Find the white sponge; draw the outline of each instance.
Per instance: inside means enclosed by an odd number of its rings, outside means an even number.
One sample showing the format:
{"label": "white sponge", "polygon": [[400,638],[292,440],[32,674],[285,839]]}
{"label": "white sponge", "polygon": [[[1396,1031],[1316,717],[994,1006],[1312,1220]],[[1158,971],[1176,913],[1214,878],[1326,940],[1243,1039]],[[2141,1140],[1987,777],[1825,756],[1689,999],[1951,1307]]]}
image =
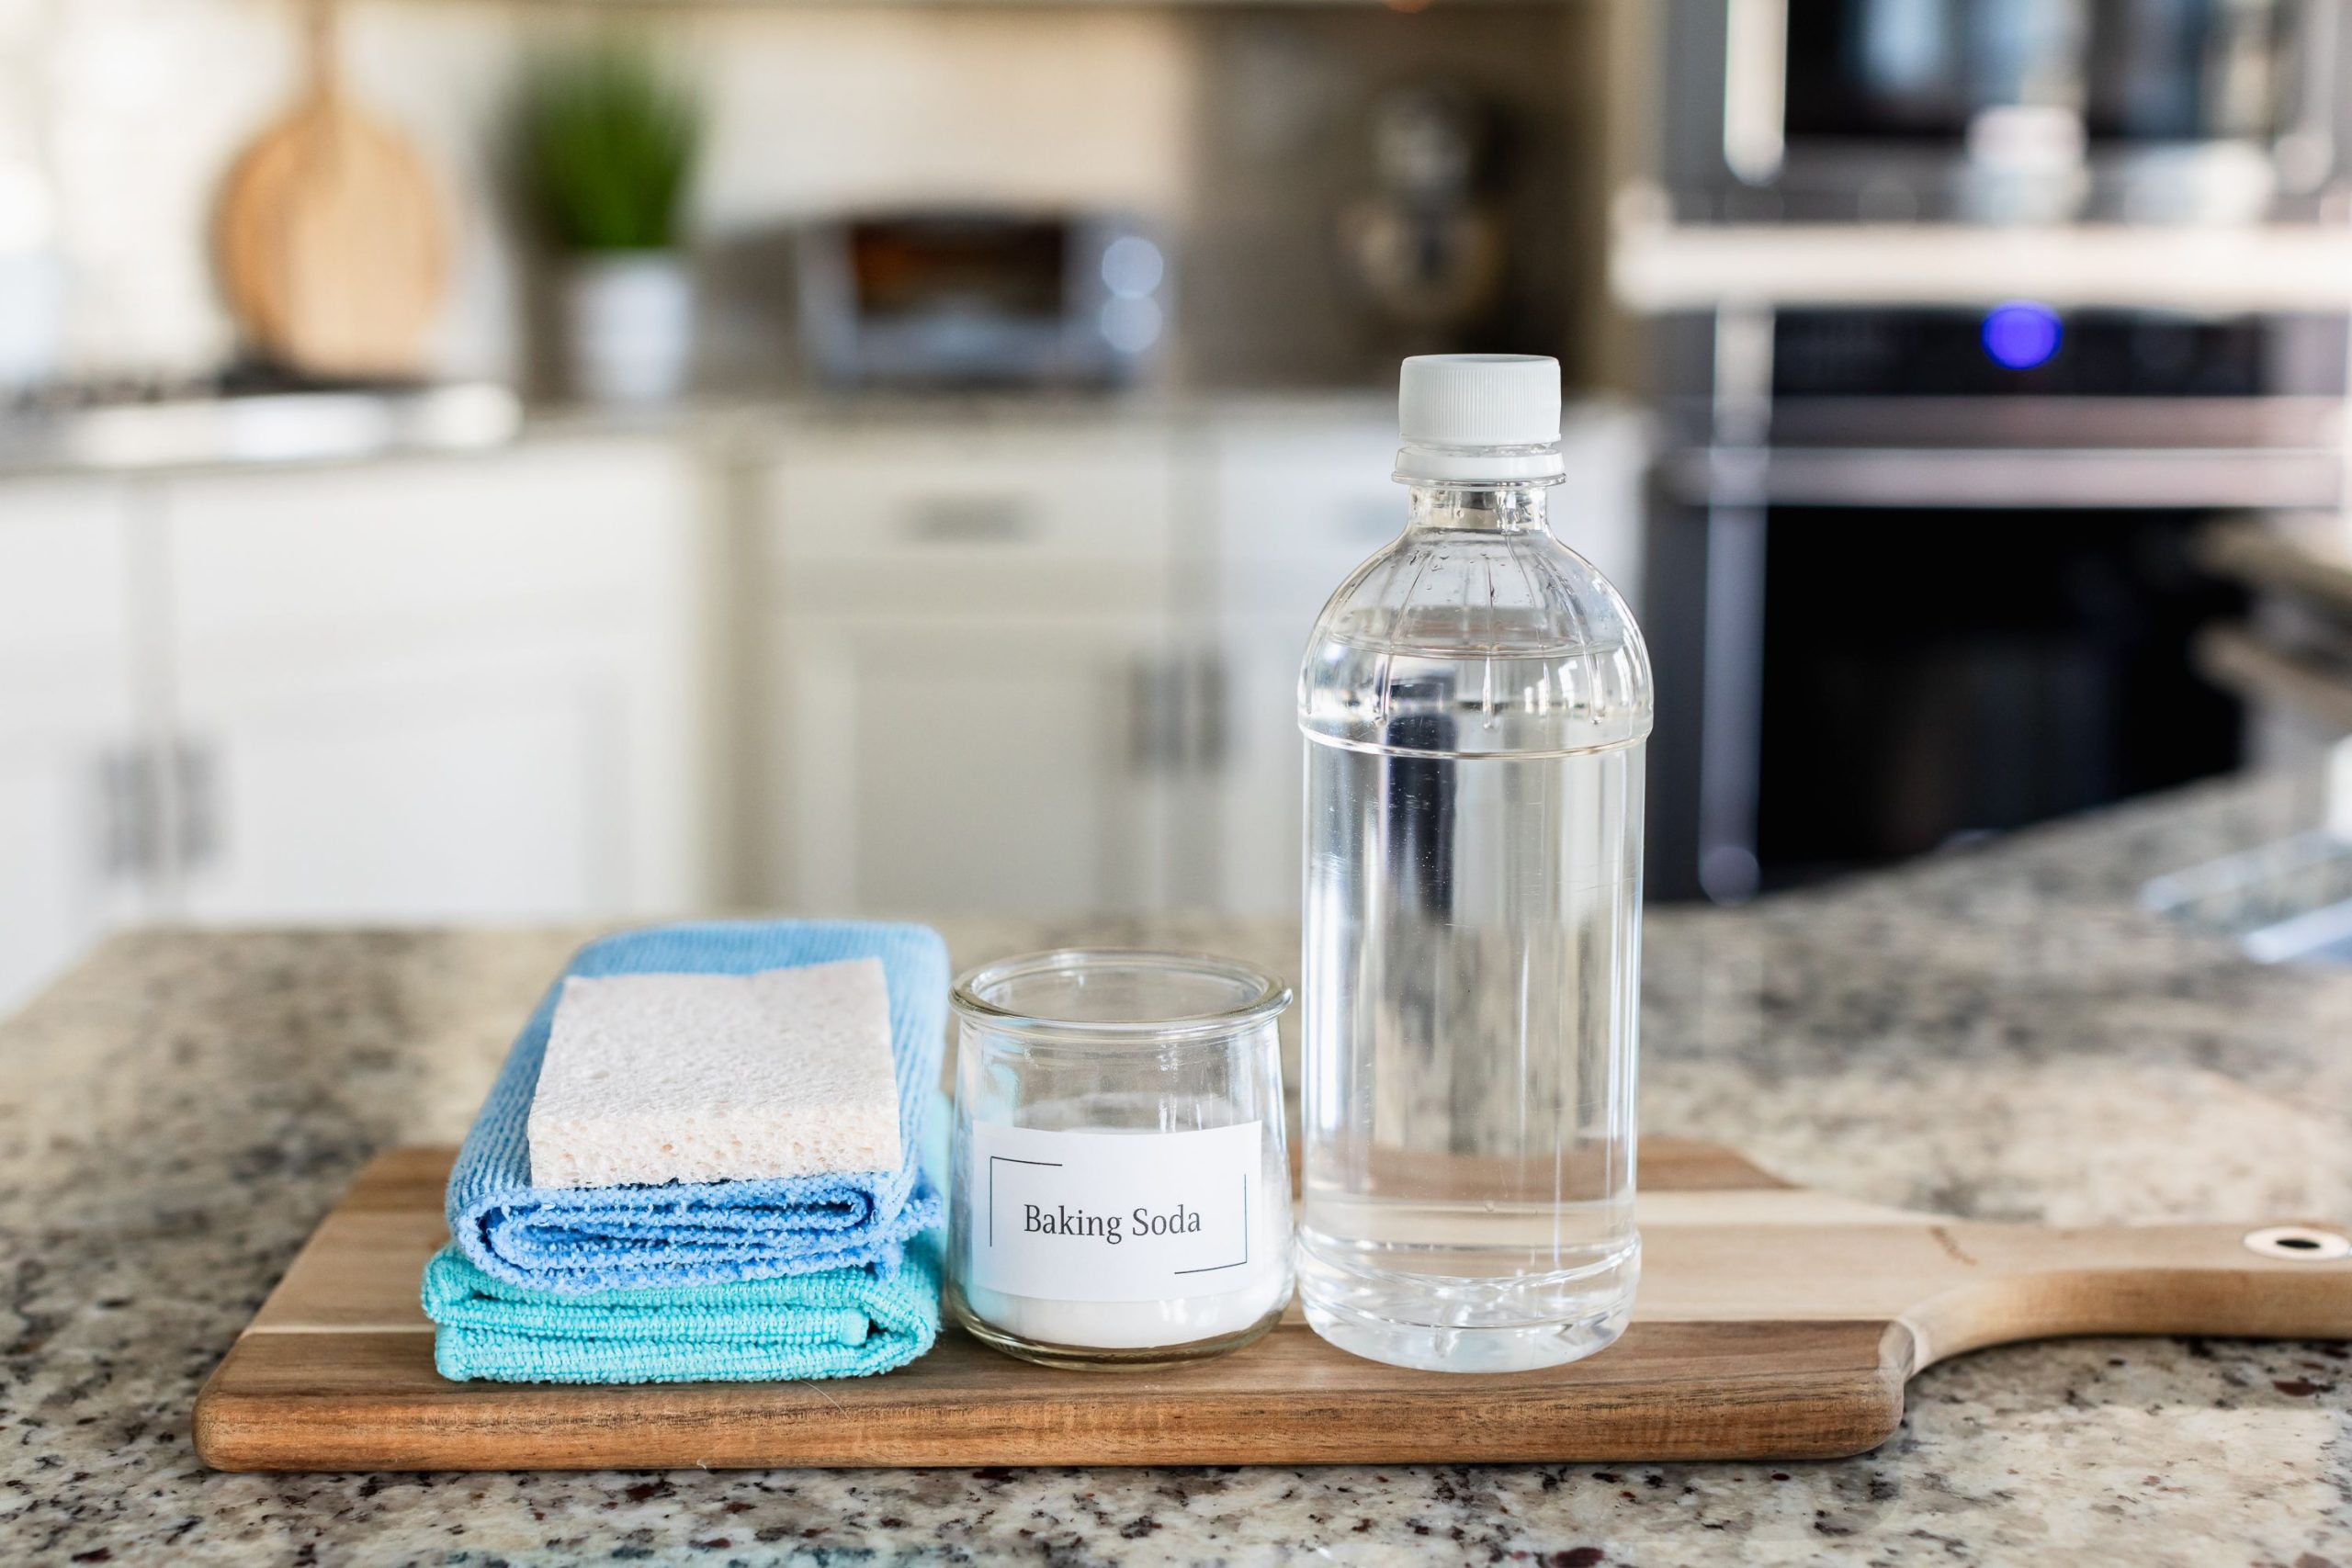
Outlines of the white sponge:
{"label": "white sponge", "polygon": [[532,1183],[550,1187],[706,1182],[898,1168],[902,1152],[884,970],[879,959],[866,958],[746,975],[652,974],[570,978],[559,1000],[527,1124]]}

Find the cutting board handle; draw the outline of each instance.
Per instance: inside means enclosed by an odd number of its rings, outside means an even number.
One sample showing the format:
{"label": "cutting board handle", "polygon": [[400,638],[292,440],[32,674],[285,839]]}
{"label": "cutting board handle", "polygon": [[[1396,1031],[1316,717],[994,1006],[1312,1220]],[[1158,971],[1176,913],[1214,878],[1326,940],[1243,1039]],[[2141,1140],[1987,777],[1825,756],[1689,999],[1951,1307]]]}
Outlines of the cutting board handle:
{"label": "cutting board handle", "polygon": [[2352,1338],[2352,1227],[2318,1221],[2282,1221],[2255,1225],[2185,1224],[2064,1229],[1952,1222],[1934,1226],[1931,1233],[1956,1268],[1942,1271],[1927,1296],[1901,1316],[1916,1341],[1912,1371],[1973,1348],[2037,1337],[2096,1334],[2182,1334],[2297,1338]]}
{"label": "cutting board handle", "polygon": [[336,94],[340,80],[337,20],[334,0],[300,0],[307,94],[313,98],[327,98]]}

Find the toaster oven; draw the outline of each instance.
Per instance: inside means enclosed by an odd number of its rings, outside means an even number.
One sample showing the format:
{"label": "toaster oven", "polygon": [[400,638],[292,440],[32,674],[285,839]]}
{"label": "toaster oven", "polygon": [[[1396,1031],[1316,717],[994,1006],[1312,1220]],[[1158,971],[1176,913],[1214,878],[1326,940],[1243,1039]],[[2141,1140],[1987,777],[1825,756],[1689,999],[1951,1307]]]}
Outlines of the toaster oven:
{"label": "toaster oven", "polygon": [[801,234],[798,259],[799,324],[810,371],[830,386],[920,385],[1119,386],[1139,379],[1157,359],[1167,338],[1169,270],[1164,248],[1140,223],[1109,214],[906,211],[850,216],[810,225]]}

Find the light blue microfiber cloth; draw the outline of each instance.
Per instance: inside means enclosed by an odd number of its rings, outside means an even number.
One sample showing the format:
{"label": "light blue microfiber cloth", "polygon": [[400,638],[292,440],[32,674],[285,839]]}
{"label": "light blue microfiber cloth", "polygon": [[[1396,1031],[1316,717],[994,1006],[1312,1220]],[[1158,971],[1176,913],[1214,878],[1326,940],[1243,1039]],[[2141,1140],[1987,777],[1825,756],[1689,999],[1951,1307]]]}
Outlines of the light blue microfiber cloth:
{"label": "light blue microfiber cloth", "polygon": [[[921,1170],[925,1119],[939,1075],[949,978],[945,946],[935,932],[919,925],[850,921],[743,921],[679,924],[621,933],[589,943],[576,954],[524,1027],[460,1150],[447,1190],[446,1215],[458,1249],[481,1273],[504,1285],[563,1294],[643,1288],[679,1291],[738,1280],[859,1267],[884,1275],[898,1267],[907,1240],[940,1222],[943,1201]],[[562,1189],[531,1186],[526,1124],[564,977],[642,973],[748,973],[864,957],[877,957],[885,969],[904,1157],[897,1170],[701,1184]]]}
{"label": "light blue microfiber cloth", "polygon": [[930,1349],[941,1325],[936,1235],[924,1235],[906,1248],[902,1266],[884,1277],[857,1268],[695,1287],[617,1290],[583,1296],[509,1284],[482,1272],[452,1245],[428,1263],[423,1280],[424,1308],[435,1323],[435,1362],[443,1378],[520,1382],[601,1383],[828,1379],[870,1375],[903,1366]]}

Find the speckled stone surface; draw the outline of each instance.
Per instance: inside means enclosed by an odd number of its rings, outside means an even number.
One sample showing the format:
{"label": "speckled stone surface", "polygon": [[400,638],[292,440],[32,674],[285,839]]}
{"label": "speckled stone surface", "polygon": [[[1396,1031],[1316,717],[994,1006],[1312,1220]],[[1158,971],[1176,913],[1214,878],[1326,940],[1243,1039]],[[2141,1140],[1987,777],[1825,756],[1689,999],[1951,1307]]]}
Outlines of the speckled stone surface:
{"label": "speckled stone surface", "polygon": [[[374,1149],[459,1135],[523,1014],[580,931],[130,934],[110,942],[0,1033],[0,1562],[708,1563],[1464,1562],[2267,1564],[2352,1568],[2352,1349],[2340,1344],[2096,1339],[1988,1350],[1924,1372],[1899,1435],[1871,1456],[1829,1464],[1238,1470],[236,1476],[206,1472],[187,1439],[192,1396],[313,1224]],[[1792,1178],[1861,1197],[1980,1216],[2091,1222],[2352,1213],[2352,969],[2252,967],[2225,946],[2157,925],[2132,905],[2144,877],[2316,819],[2308,780],[2200,790],[1749,910],[1654,912],[1645,979],[1644,1126],[1726,1141]],[[1210,947],[1293,970],[1294,934],[1279,927],[1181,921],[1059,929],[969,920],[945,926],[960,963],[1074,935]]]}

